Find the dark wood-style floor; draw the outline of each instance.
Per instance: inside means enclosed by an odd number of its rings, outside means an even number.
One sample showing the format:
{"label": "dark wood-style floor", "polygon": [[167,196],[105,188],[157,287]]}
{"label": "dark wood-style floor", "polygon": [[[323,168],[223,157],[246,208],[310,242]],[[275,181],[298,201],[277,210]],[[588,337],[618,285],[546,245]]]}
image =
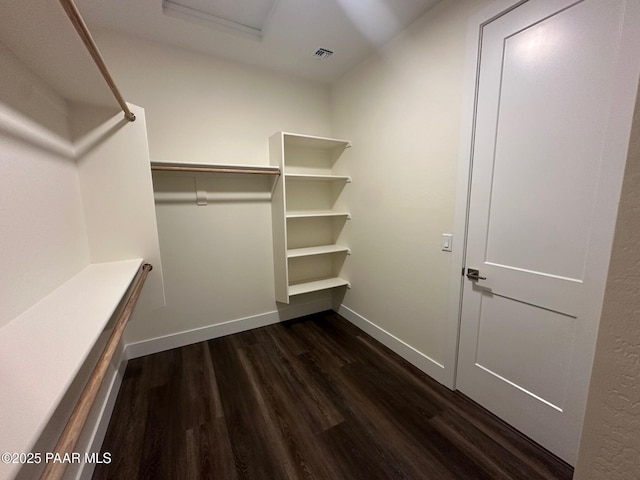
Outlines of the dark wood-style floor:
{"label": "dark wood-style floor", "polygon": [[98,465],[92,479],[267,479],[571,479],[572,469],[461,395],[444,388],[335,313],[327,312],[129,361],[103,447],[112,457],[112,463]]}

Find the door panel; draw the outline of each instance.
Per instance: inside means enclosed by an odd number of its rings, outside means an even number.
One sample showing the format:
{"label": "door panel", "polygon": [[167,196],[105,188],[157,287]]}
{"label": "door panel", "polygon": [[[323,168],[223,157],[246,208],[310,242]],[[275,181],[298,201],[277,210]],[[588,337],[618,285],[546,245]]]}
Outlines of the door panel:
{"label": "door panel", "polygon": [[[593,8],[589,5],[602,2],[581,3],[516,32],[492,30],[486,41],[503,43],[498,96],[497,121],[486,134],[495,142],[492,178],[486,260],[496,264],[580,280],[583,276],[590,224],[601,156],[593,147],[602,145],[604,134],[602,123],[611,86],[610,76],[600,74],[599,70],[611,71],[616,55],[609,55],[610,47],[615,46],[618,15],[608,10],[596,37],[584,26],[595,12],[601,16],[600,8]],[[519,216],[522,220],[514,230],[512,220]]]}
{"label": "door panel", "polygon": [[587,392],[595,335],[606,271],[589,271],[593,256],[609,255],[593,237],[604,224],[596,213],[598,202],[616,200],[620,188],[602,180],[608,175],[604,148],[624,11],[625,0],[532,0],[483,26],[476,103],[466,258],[466,266],[479,269],[486,280],[464,281],[457,377],[457,388],[569,462],[575,461]]}
{"label": "door panel", "polygon": [[572,352],[573,341],[575,337],[575,318],[497,295],[492,295],[485,291],[481,296],[479,327],[475,364],[489,373],[501,378],[537,399],[541,399],[561,411],[564,406],[566,384]]}

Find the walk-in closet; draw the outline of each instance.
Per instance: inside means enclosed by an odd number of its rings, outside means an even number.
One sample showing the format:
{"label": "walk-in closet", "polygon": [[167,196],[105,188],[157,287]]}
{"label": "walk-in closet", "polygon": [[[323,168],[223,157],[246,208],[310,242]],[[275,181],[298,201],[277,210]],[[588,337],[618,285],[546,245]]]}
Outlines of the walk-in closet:
{"label": "walk-in closet", "polygon": [[640,202],[640,3],[635,0],[139,0],[7,0],[0,9],[0,480],[211,479],[605,479],[638,477],[639,328]]}

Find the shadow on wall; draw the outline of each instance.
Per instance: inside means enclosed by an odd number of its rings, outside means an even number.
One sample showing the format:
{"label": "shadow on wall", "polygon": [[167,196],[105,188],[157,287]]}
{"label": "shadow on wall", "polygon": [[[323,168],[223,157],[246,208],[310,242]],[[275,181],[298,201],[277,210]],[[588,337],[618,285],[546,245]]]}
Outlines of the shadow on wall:
{"label": "shadow on wall", "polygon": [[[15,139],[57,155],[61,154],[70,158],[76,157],[95,147],[97,142],[113,133],[113,128],[121,128],[110,124],[111,131],[101,131],[101,135],[92,137],[90,141],[82,139],[100,127],[117,114],[119,107],[115,104],[111,107],[92,105],[73,104],[45,83],[4,45],[0,42],[0,62],[3,66],[0,70],[0,116],[4,120],[5,132]],[[69,143],[82,142],[69,149]],[[26,125],[30,128],[18,128]]]}

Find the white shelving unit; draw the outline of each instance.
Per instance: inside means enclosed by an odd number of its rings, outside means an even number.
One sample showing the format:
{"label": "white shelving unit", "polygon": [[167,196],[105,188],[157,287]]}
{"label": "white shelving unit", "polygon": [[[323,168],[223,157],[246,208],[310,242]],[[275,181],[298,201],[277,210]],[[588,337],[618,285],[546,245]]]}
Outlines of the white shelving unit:
{"label": "white shelving unit", "polygon": [[270,138],[270,152],[271,166],[279,168],[283,175],[276,180],[272,200],[273,237],[276,301],[289,304],[290,297],[327,289],[350,286],[348,281],[340,276],[341,268],[350,249],[341,242],[344,225],[351,216],[345,207],[342,193],[346,185],[351,182],[351,177],[346,174],[341,156],[345,149],[351,146],[350,141],[282,132],[278,132]]}

